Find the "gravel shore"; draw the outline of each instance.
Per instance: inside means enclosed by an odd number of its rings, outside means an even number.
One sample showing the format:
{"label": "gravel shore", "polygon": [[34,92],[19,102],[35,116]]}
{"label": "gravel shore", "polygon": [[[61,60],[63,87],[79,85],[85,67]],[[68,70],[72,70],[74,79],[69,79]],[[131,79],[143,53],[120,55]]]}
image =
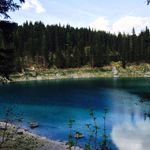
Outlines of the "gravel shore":
{"label": "gravel shore", "polygon": [[[56,141],[45,138],[47,137],[42,137],[38,135],[32,133],[25,129],[21,128],[17,128],[15,125],[7,124],[7,131],[11,133],[13,136],[13,137],[5,142],[2,147],[0,147],[1,150],[68,150],[68,145],[64,142]],[[3,132],[5,130],[6,124],[5,122],[0,122],[0,136],[1,137]],[[82,148],[76,147],[72,147],[72,150],[83,150]],[[1,138],[0,141],[1,143]]]}

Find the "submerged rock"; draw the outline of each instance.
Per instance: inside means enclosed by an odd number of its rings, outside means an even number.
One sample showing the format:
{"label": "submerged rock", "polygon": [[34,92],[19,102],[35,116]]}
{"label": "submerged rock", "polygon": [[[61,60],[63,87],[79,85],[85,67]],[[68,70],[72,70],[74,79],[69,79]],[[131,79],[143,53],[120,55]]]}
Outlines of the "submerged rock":
{"label": "submerged rock", "polygon": [[30,128],[34,129],[35,128],[39,127],[39,124],[37,123],[30,123]]}
{"label": "submerged rock", "polygon": [[85,138],[83,137],[85,136],[81,133],[79,133],[77,132],[74,137],[77,139]]}

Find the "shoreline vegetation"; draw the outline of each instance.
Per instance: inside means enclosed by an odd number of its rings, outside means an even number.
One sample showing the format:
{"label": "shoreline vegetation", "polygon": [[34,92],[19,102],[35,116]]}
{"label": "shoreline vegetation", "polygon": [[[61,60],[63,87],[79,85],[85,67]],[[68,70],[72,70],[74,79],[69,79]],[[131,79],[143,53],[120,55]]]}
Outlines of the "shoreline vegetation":
{"label": "shoreline vegetation", "polygon": [[[47,150],[45,149],[54,150],[67,150],[68,148],[67,142],[63,141],[56,140],[52,140],[42,136],[35,134],[24,128],[18,128],[16,125],[12,124],[7,124],[7,128],[8,132],[15,132],[15,133],[11,139],[12,140],[9,140],[5,141],[3,145],[0,149],[5,150]],[[0,134],[0,141],[1,139],[2,129],[4,129],[6,124],[5,122],[0,122],[0,129],[1,127]],[[82,150],[82,148],[78,147],[72,147],[72,150]]]}
{"label": "shoreline vegetation", "polygon": [[34,65],[29,68],[24,69],[21,73],[11,74],[10,76],[10,80],[14,82],[19,81],[23,81],[42,80],[48,80],[67,79],[71,79],[88,78],[113,77],[150,77],[150,64],[144,63],[138,64],[128,64],[125,69],[121,67],[121,62],[112,62],[111,64],[103,67],[97,68],[91,68],[87,66],[85,66],[81,68],[77,68],[61,69],[53,68],[51,69],[41,68],[34,66]]}

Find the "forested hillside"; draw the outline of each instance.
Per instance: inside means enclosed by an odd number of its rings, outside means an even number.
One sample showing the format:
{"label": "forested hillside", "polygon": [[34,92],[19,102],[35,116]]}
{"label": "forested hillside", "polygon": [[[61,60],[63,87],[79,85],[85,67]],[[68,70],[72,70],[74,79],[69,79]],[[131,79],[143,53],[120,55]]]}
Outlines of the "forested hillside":
{"label": "forested hillside", "polygon": [[[91,29],[83,28],[74,28],[68,25],[67,26],[55,25],[49,25],[45,26],[42,22],[29,23],[27,22],[22,25],[17,27],[14,33],[14,40],[16,68],[19,70],[24,67],[28,67],[34,65],[48,68],[52,67],[63,68],[70,68],[81,67],[87,65],[93,67],[99,67],[108,64],[113,61],[121,61],[124,68],[127,63],[133,62],[138,63],[145,62],[150,63],[150,32],[148,28],[143,31],[137,36],[134,30],[132,31],[132,35],[128,35],[119,33],[118,35],[113,34],[102,31],[95,31]],[[0,35],[0,47],[3,48],[4,46],[3,39],[2,35]]]}

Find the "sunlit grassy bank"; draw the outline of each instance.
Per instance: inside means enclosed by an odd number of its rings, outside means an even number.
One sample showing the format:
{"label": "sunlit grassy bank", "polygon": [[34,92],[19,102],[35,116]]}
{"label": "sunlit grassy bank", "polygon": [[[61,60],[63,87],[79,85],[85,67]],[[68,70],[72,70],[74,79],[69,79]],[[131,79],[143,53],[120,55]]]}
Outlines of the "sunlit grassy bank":
{"label": "sunlit grassy bank", "polygon": [[122,67],[120,62],[114,62],[110,64],[110,65],[98,68],[91,68],[87,66],[80,68],[59,69],[54,68],[48,69],[42,68],[38,68],[34,67],[34,69],[30,70],[31,69],[26,69],[23,73],[19,73],[11,75],[11,79],[14,81],[36,80],[44,80],[59,79],[78,78],[87,78],[110,77],[114,77],[112,70],[114,66],[116,68],[118,73],[117,74],[118,77],[150,77],[150,64],[147,64],[143,63],[138,65],[136,64],[127,64],[125,69],[123,68]]}

